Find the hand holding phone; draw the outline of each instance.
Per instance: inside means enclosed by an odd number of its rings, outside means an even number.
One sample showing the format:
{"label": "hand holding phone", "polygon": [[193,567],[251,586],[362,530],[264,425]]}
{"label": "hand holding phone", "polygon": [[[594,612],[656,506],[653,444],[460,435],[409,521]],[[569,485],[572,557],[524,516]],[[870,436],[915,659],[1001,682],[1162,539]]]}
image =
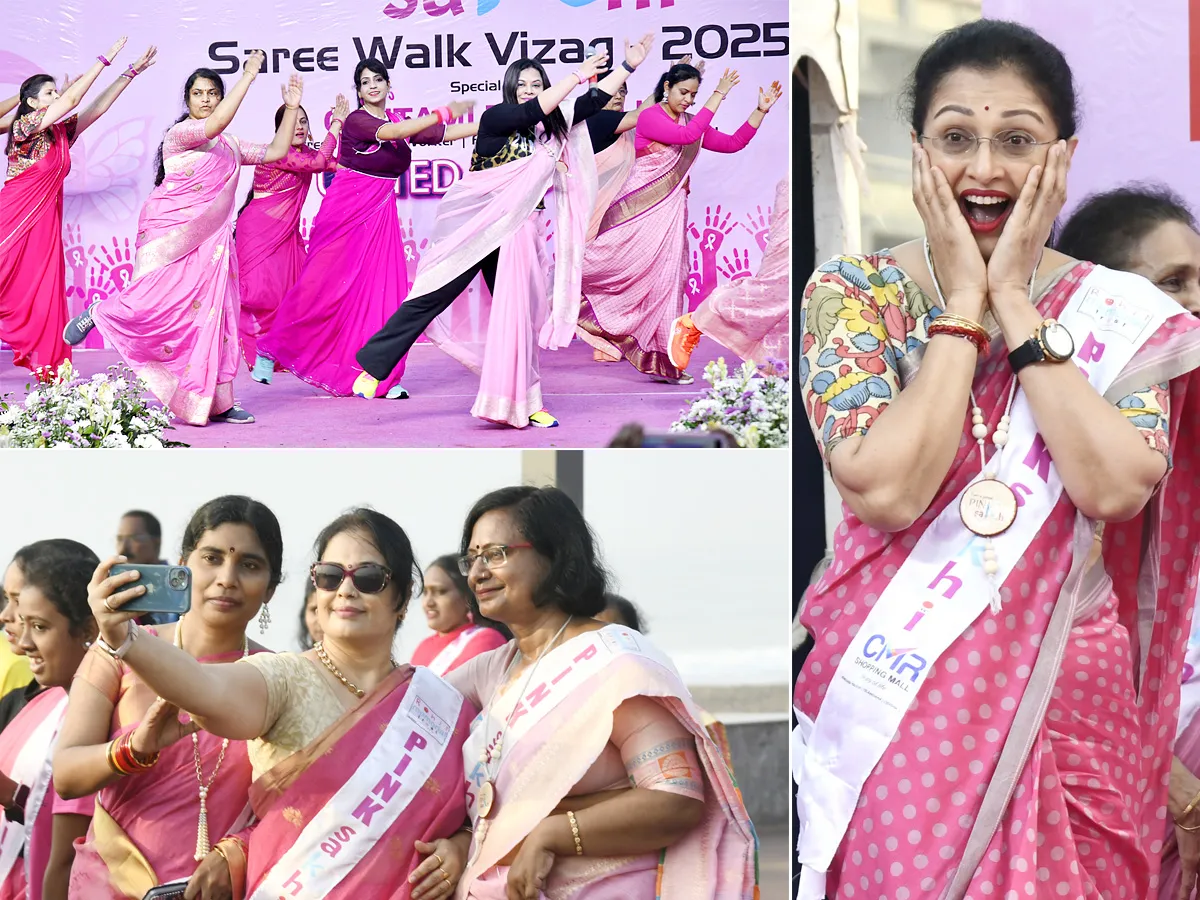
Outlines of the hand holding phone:
{"label": "hand holding phone", "polygon": [[140,577],[132,583],[146,588],[143,595],[126,603],[121,607],[122,611],[145,613],[173,613],[181,616],[190,609],[191,589],[191,571],[184,566],[130,564],[119,564],[111,566],[110,577],[135,570]]}

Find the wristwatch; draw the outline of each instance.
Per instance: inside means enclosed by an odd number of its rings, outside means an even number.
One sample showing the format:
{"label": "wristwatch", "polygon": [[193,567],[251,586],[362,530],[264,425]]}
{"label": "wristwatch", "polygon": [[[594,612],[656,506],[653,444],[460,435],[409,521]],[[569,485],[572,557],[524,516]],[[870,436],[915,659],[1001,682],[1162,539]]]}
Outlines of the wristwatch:
{"label": "wristwatch", "polygon": [[29,786],[24,785],[17,785],[12,801],[4,808],[4,815],[8,820],[17,824],[24,824],[24,818],[25,808],[30,792]]}
{"label": "wristwatch", "polygon": [[1029,365],[1043,361],[1055,363],[1067,362],[1073,356],[1075,348],[1072,334],[1062,325],[1053,318],[1045,320],[1028,340],[1010,352],[1008,359],[1013,372],[1017,372]]}
{"label": "wristwatch", "polygon": [[136,622],[130,620],[127,635],[123,642],[116,648],[111,647],[102,637],[98,636],[94,644],[117,661],[123,658],[139,635],[140,629]]}

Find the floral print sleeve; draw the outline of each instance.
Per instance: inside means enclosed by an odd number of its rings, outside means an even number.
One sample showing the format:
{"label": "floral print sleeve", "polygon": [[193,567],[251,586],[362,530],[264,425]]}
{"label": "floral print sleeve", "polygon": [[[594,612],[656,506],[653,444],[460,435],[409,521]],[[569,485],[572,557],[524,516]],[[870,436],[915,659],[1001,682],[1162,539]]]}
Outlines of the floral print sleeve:
{"label": "floral print sleeve", "polygon": [[800,320],[801,351],[798,379],[805,409],[826,466],[833,448],[848,436],[864,434],[902,388],[898,360],[925,342],[928,325],[941,312],[917,285],[886,255],[870,256],[838,256],[820,267],[808,282],[801,301]]}
{"label": "floral print sleeve", "polygon": [[1150,447],[1160,452],[1170,460],[1168,423],[1169,419],[1169,389],[1166,383],[1152,386],[1124,397],[1116,404],[1119,411],[1140,431]]}

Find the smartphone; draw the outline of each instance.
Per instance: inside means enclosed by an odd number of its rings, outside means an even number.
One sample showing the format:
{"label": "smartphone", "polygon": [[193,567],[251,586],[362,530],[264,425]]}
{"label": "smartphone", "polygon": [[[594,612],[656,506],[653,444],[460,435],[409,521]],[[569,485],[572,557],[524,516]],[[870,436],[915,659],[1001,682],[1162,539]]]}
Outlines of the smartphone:
{"label": "smartphone", "polygon": [[[606,46],[594,43],[588,45],[585,58],[590,58],[601,51],[606,49]],[[587,84],[593,85],[599,82],[599,75],[594,75],[588,80]],[[609,64],[611,69],[611,61],[610,59]]]}
{"label": "smartphone", "polygon": [[144,895],[143,900],[181,900],[184,896],[188,881],[183,880],[163,884],[152,888]]}
{"label": "smartphone", "polygon": [[693,448],[723,448],[736,446],[727,435],[719,433],[695,432],[693,433],[677,433],[645,434],[641,446],[645,448],[658,447]]}
{"label": "smartphone", "polygon": [[191,572],[187,567],[174,565],[117,564],[110,569],[111,576],[133,570],[140,572],[140,578],[132,584],[146,587],[146,594],[123,605],[121,610],[149,613],[173,613],[181,616],[190,609],[191,587]]}

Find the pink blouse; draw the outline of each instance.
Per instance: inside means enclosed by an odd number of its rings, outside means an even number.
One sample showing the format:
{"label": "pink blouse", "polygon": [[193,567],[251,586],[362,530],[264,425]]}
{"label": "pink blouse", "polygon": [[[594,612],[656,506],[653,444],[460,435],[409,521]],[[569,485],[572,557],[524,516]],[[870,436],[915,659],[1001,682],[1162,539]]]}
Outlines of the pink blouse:
{"label": "pink blouse", "polygon": [[163,147],[163,160],[189,151],[202,149],[212,141],[224,139],[235,145],[239,153],[240,165],[257,165],[263,162],[269,145],[265,143],[247,142],[223,134],[215,139],[207,137],[205,133],[205,121],[189,118],[171,127],[164,138]]}
{"label": "pink blouse", "polygon": [[315,150],[307,146],[291,147],[284,158],[275,162],[258,164],[254,170],[253,189],[256,194],[261,193],[277,194],[297,190],[308,190],[312,174],[334,170],[337,166],[334,156],[338,142],[337,136],[331,132],[326,137],[319,149]]}
{"label": "pink blouse", "polygon": [[636,151],[640,154],[655,143],[670,145],[686,145],[702,139],[702,148],[721,153],[734,153],[746,147],[758,130],[747,122],[743,123],[733,135],[726,135],[711,126],[713,111],[704,107],[685,124],[681,124],[672,118],[661,105],[655,104],[652,108],[642,112],[638,119],[635,142]]}

